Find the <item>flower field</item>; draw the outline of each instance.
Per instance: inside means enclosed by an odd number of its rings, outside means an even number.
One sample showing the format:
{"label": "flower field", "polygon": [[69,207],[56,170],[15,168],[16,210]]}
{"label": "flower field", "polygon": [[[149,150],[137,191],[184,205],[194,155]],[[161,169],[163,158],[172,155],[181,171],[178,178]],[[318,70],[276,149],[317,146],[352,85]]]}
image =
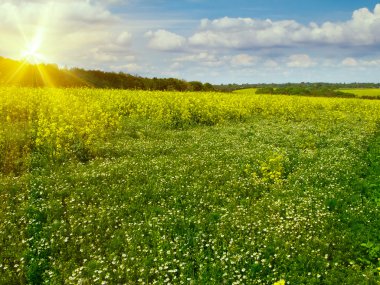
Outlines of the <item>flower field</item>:
{"label": "flower field", "polygon": [[258,95],[252,93],[192,93],[78,89],[52,89],[0,88],[0,284],[380,284],[380,222],[380,101],[374,100]]}

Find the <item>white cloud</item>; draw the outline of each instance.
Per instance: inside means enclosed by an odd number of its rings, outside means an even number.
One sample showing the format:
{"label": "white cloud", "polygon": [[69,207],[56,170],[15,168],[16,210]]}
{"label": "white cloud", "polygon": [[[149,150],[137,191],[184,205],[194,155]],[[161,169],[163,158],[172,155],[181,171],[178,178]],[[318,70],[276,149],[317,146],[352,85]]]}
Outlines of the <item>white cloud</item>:
{"label": "white cloud", "polygon": [[149,40],[149,46],[150,48],[159,50],[164,51],[173,51],[182,49],[185,45],[186,41],[185,37],[183,37],[174,33],[165,30],[159,29],[161,30],[153,31],[148,31],[145,35]]}
{"label": "white cloud", "polygon": [[374,59],[370,60],[362,61],[362,63],[364,66],[373,67],[380,67],[380,59]]}
{"label": "white cloud", "polygon": [[328,45],[357,46],[380,45],[380,4],[377,4],[373,12],[365,8],[354,11],[351,20],[344,22],[326,22],[320,25],[313,23],[306,25],[301,24],[293,20],[273,21],[269,19],[265,20],[260,20],[249,18],[232,18],[226,17],[213,20],[205,19],[201,21],[199,31],[192,35],[189,39],[190,44],[195,46],[228,48],[237,49],[245,48],[308,45]]}
{"label": "white cloud", "polygon": [[94,48],[90,50],[90,52],[95,60],[101,62],[112,62],[117,61],[117,57],[109,53],[101,51],[99,48]]}
{"label": "white cloud", "polygon": [[123,70],[124,71],[131,73],[138,72],[142,70],[143,68],[142,66],[136,63],[127,63],[129,64],[121,65],[115,65],[111,66],[111,69],[117,71]]}
{"label": "white cloud", "polygon": [[212,67],[217,67],[222,65],[225,63],[225,59],[223,58],[218,57],[217,55],[206,52],[201,52],[197,54],[192,54],[176,58],[175,61],[178,62],[189,62],[194,63],[205,66]]}
{"label": "white cloud", "polygon": [[125,64],[125,68],[130,72],[137,72],[141,70],[142,68],[141,66],[135,63],[131,63],[126,65]]}
{"label": "white cloud", "polygon": [[342,65],[346,67],[380,67],[380,59],[369,59],[371,60],[365,59],[358,59],[350,57],[347,57],[341,61],[341,65]]}
{"label": "white cloud", "polygon": [[130,32],[126,31],[122,32],[117,38],[116,41],[117,43],[122,45],[129,44],[130,44],[132,38],[132,34]]}
{"label": "white cloud", "polygon": [[206,61],[217,61],[217,59],[215,55],[214,54],[210,54],[207,52],[202,52],[198,54],[195,54],[179,57],[175,60],[180,61],[187,61],[191,62]]}
{"label": "white cloud", "polygon": [[311,67],[316,65],[316,62],[311,59],[309,55],[303,54],[296,54],[289,56],[287,64],[288,67],[302,68],[306,68]]}
{"label": "white cloud", "polygon": [[231,65],[234,66],[250,66],[256,62],[257,58],[247,54],[237,54],[239,55],[232,56],[231,61]]}
{"label": "white cloud", "polygon": [[226,55],[219,55],[213,52],[207,52],[203,52],[195,53],[182,56],[173,59],[173,67],[178,68],[176,69],[186,67],[186,68],[195,67],[218,68],[220,69],[227,68],[229,69],[234,68],[248,68],[254,65],[259,61],[258,57],[247,54],[240,54],[232,55],[234,54]]}
{"label": "white cloud", "polygon": [[269,60],[266,60],[263,64],[264,67],[271,68],[277,68],[279,66],[278,62],[275,61],[271,59],[267,59]]}
{"label": "white cloud", "polygon": [[[39,52],[46,56],[46,61],[63,65],[110,70],[123,70],[130,73],[139,73],[144,76],[163,76],[176,73],[179,78],[205,80],[215,77],[223,78],[224,82],[258,80],[271,81],[276,79],[291,80],[304,79],[319,73],[320,77],[330,79],[331,73],[336,72],[334,77],[343,80],[350,74],[366,79],[375,77],[380,66],[380,3],[372,11],[365,8],[354,11],[351,18],[346,21],[303,24],[290,19],[280,21],[267,19],[235,18],[204,19],[199,22],[193,19],[175,19],[168,17],[164,19],[158,10],[156,15],[132,15],[139,7],[141,0],[0,0],[0,56],[18,58],[27,45],[34,41],[41,44]],[[354,67],[358,67],[366,72],[357,73]],[[127,8],[130,3],[136,3],[129,9]]]}
{"label": "white cloud", "polygon": [[349,58],[345,58],[342,62],[342,65],[347,66],[356,66],[358,65],[358,61],[355,59],[351,57],[347,57]]}
{"label": "white cloud", "polygon": [[61,0],[49,1],[36,0],[32,1],[0,1],[0,30],[1,38],[6,44],[0,44],[0,54],[8,57],[19,58],[23,50],[32,44],[38,45],[38,52],[44,55],[47,61],[64,64],[87,67],[95,66],[97,61],[102,62],[117,61],[122,54],[126,52],[126,47],[131,44],[131,33],[125,30],[125,26],[122,20],[110,12],[107,7],[97,2],[82,0],[75,1],[71,0],[65,1]]}

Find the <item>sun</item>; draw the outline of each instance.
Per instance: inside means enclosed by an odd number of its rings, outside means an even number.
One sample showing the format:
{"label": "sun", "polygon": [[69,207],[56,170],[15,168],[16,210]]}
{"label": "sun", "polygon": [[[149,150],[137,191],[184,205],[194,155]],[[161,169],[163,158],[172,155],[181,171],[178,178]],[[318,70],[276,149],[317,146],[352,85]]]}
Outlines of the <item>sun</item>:
{"label": "sun", "polygon": [[45,61],[45,57],[41,51],[44,40],[45,29],[43,26],[39,26],[35,32],[33,37],[27,37],[24,33],[24,39],[25,45],[23,49],[21,51],[21,58],[26,61],[33,64],[37,64],[41,63]]}
{"label": "sun", "polygon": [[39,27],[33,37],[28,37],[23,33],[25,45],[20,51],[19,59],[22,61],[6,82],[27,82],[28,86],[39,86],[54,87],[58,78],[54,78],[52,71],[52,65],[48,65],[48,60],[44,53],[45,49],[44,38],[45,31],[44,27]]}
{"label": "sun", "polygon": [[33,43],[28,44],[26,48],[21,52],[21,58],[24,60],[30,62],[28,63],[37,64],[43,62],[45,57],[44,56],[40,51],[40,44],[36,41],[31,42]]}
{"label": "sun", "polygon": [[44,56],[36,50],[32,49],[23,51],[21,54],[22,58],[30,63],[35,64],[41,63],[43,60]]}

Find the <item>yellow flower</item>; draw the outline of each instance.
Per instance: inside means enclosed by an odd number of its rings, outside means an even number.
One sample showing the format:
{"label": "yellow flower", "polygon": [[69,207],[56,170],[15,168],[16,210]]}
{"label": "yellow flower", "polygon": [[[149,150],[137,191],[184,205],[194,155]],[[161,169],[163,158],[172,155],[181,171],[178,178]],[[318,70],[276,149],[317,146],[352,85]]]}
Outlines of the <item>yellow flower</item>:
{"label": "yellow flower", "polygon": [[285,285],[285,280],[281,279],[283,280],[280,280],[274,283],[273,285]]}

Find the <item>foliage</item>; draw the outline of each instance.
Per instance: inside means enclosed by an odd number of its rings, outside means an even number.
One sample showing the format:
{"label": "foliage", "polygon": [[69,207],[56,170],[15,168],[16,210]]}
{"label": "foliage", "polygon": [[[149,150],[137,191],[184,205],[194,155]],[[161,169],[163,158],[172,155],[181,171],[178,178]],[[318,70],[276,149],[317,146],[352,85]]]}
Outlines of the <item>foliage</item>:
{"label": "foliage", "polygon": [[[275,89],[278,88],[302,88],[323,89],[323,88],[331,90],[346,89],[355,89],[353,90],[362,89],[371,89],[378,90],[380,87],[380,83],[338,83],[316,82],[303,82],[299,83],[295,83],[263,84],[257,83],[259,84],[228,84],[214,85],[214,88],[219,91],[225,92],[229,92],[237,90],[241,90],[253,88],[257,89],[262,88],[266,89],[271,88]],[[356,93],[352,92],[348,91],[348,93]]]}
{"label": "foliage", "polygon": [[332,89],[328,87],[320,87],[300,86],[293,86],[289,87],[278,87],[280,88],[266,87],[256,89],[256,94],[271,94],[292,95],[311,96],[320,97],[331,97],[350,98],[354,98],[355,96],[354,94],[337,90]]}
{"label": "foliage", "polygon": [[365,99],[380,99],[380,88],[357,88],[353,89],[341,89],[340,91],[347,93],[351,93],[356,95],[358,97]]}
{"label": "foliage", "polygon": [[289,284],[375,284],[379,282],[378,262],[380,229],[379,187],[379,132],[380,102],[352,99],[244,94],[157,92],[115,90],[0,88],[1,149],[14,151],[1,152],[0,209],[0,284]]}
{"label": "foliage", "polygon": [[173,78],[146,78],[123,73],[107,72],[96,70],[85,70],[80,68],[66,69],[60,69],[57,65],[51,64],[31,64],[25,61],[21,62],[0,57],[0,86],[38,87],[89,87],[115,89],[163,90],[178,91],[213,91],[214,89],[210,83],[203,83],[196,81],[188,82]]}

